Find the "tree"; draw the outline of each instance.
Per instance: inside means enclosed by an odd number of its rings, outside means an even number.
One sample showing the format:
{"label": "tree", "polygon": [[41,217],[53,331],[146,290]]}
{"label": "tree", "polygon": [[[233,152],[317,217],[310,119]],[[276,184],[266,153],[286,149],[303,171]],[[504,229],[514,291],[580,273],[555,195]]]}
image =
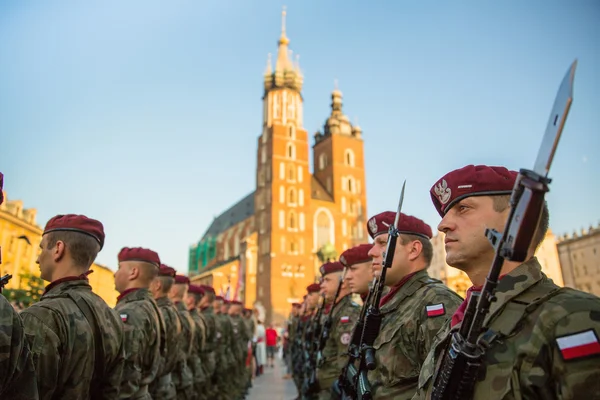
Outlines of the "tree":
{"label": "tree", "polygon": [[4,289],[2,294],[10,301],[14,301],[24,307],[28,307],[35,302],[39,301],[44,292],[45,286],[43,279],[31,273],[20,274],[21,281],[18,289]]}

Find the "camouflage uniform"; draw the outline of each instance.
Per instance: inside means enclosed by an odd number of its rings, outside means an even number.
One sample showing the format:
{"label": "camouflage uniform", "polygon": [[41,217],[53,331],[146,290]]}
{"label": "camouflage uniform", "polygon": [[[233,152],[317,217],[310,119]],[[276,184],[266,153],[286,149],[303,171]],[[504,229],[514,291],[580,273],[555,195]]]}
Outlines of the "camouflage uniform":
{"label": "camouflage uniform", "polygon": [[180,350],[183,344],[181,335],[182,327],[177,311],[171,300],[167,296],[156,299],[156,303],[159,309],[165,324],[166,332],[165,339],[166,351],[161,357],[160,367],[156,379],[149,385],[149,390],[153,398],[167,400],[171,400],[177,398],[177,393],[171,374],[179,363],[182,357]]}
{"label": "camouflage uniform", "polygon": [[[37,380],[40,399],[88,399],[91,392],[105,398],[117,398],[124,364],[122,325],[118,315],[98,296],[94,293],[86,278],[80,276],[60,279],[47,286],[45,292],[39,301],[21,313],[26,336],[30,346],[37,375]],[[100,362],[104,370],[96,371],[96,357],[98,353],[104,357]],[[101,335],[98,351],[95,351],[96,331]],[[88,322],[88,316],[96,320]]]}
{"label": "camouflage uniform", "polygon": [[164,328],[164,322],[156,304],[148,289],[144,288],[124,291],[119,298],[115,308],[120,315],[124,324],[126,361],[121,384],[120,399],[152,399],[147,388],[156,378],[160,365],[161,355],[165,352]]}
{"label": "camouflage uniform", "polygon": [[206,330],[206,326],[204,320],[201,316],[196,308],[190,310],[190,314],[195,323],[195,335],[193,344],[192,359],[192,369],[194,376],[194,389],[200,399],[207,398],[206,393],[207,377],[204,364],[203,366],[202,354],[205,346]]}
{"label": "camouflage uniform", "polygon": [[0,384],[0,398],[12,399],[35,400],[39,398],[36,376],[31,352],[25,337],[24,329],[22,320],[19,315],[2,295],[0,295],[0,350]]}
{"label": "camouflage uniform", "polygon": [[196,328],[194,320],[183,303],[179,301],[175,303],[182,329],[180,352],[180,358],[176,367],[172,374],[172,381],[176,388],[178,400],[186,400],[195,399],[197,396],[194,391],[193,384],[193,372],[189,365],[192,361],[191,356],[193,349],[193,341],[195,338]]}
{"label": "camouflage uniform", "polygon": [[214,311],[212,307],[207,307],[201,311],[206,326],[205,339],[205,351],[207,360],[208,360],[206,369],[207,373],[207,397],[213,399],[216,395],[216,389],[218,377],[215,372],[217,367],[217,358],[219,354],[218,350],[217,333],[217,329]]}
{"label": "camouflage uniform", "polygon": [[232,337],[234,341],[234,363],[232,371],[233,375],[233,380],[235,387],[237,397],[241,397],[247,388],[247,375],[245,371],[245,367],[248,351],[248,344],[250,337],[247,327],[243,318],[239,315],[231,315],[230,317],[232,325]]}
{"label": "camouflage uniform", "polygon": [[[600,299],[596,296],[568,288],[559,288],[541,270],[540,264],[534,257],[504,276],[498,284],[496,294],[497,300],[491,304],[490,313],[485,317],[484,328],[495,331],[498,335],[484,355],[485,371],[482,371],[474,389],[474,399],[595,399],[600,398],[600,313]],[[436,336],[431,350],[425,361],[419,377],[417,394],[414,399],[429,398],[435,373],[449,341],[451,333],[460,328],[460,323],[451,328],[449,320]],[[579,352],[571,345],[588,345],[579,348]]]}
{"label": "camouflage uniform", "polygon": [[331,313],[332,323],[329,337],[322,351],[322,358],[319,362],[317,372],[317,377],[320,388],[319,399],[324,400],[329,400],[331,397],[331,388],[334,382],[339,376],[340,372],[347,363],[347,350],[353,328],[359,317],[360,311],[360,306],[351,300],[351,295],[349,294],[341,298]]}
{"label": "camouflage uniform", "polygon": [[415,393],[420,369],[431,347],[434,337],[462,302],[462,298],[445,286],[441,281],[430,278],[426,270],[421,270],[410,277],[393,296],[390,301],[381,306],[382,324],[374,345],[376,357],[376,369],[369,372],[369,380],[375,393],[374,399],[410,399]]}
{"label": "camouflage uniform", "polygon": [[230,371],[231,371],[234,366],[233,350],[235,345],[233,335],[233,330],[230,317],[227,314],[219,313],[215,315],[219,318],[221,338],[220,336],[222,355],[222,365],[224,369],[220,375],[219,384],[219,394],[225,399],[233,398],[235,394],[235,388],[233,385],[233,377]]}

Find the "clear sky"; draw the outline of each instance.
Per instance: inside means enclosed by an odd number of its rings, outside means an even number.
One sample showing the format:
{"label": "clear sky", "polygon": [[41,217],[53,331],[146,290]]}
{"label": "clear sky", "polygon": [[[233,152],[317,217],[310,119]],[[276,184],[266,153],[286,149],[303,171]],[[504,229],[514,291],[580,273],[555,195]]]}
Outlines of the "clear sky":
{"label": "clear sky", "polygon": [[551,227],[558,235],[598,223],[600,131],[600,4],[597,0],[461,1],[202,1],[0,1],[0,171],[4,172],[7,197],[23,199],[26,207],[37,207],[39,225],[58,213],[82,213],[104,222],[107,242],[97,261],[116,269],[118,251],[125,245],[155,248],[164,262],[186,272],[189,246],[199,239],[215,216],[255,188],[256,140],[261,131],[262,77],[269,51],[275,53],[280,30],[282,5],[287,5],[287,32],[304,72],[305,126],[310,134],[321,128],[330,111],[330,93],[337,78],[347,115],[363,128],[367,174],[367,210],[369,215],[396,207],[402,180],[408,179],[404,210],[425,220],[435,228],[439,220],[427,191],[445,172],[471,163],[504,165],[510,168],[532,167],[560,81],[574,58],[578,58],[574,103],[550,174],[554,179],[548,199],[551,212]]}

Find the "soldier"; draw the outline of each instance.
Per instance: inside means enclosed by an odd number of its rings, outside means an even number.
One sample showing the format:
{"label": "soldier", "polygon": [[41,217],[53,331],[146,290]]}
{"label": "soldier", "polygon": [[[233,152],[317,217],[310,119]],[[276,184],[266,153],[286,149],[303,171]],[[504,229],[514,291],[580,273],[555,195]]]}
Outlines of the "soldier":
{"label": "soldier", "polygon": [[149,385],[149,391],[153,398],[167,400],[171,400],[177,398],[177,392],[175,386],[172,381],[172,373],[181,360],[182,356],[180,349],[184,343],[181,336],[182,328],[177,310],[168,296],[175,279],[176,270],[162,263],[159,268],[158,274],[151,283],[149,289],[154,298],[159,309],[165,324],[166,330],[165,342],[166,346],[166,351],[161,357],[161,364],[156,379]]}
{"label": "soldier", "polygon": [[203,399],[207,398],[207,377],[203,367],[202,353],[204,349],[206,338],[206,326],[203,318],[200,316],[198,308],[201,299],[204,295],[204,289],[200,286],[190,284],[186,301],[187,306],[195,325],[195,335],[193,343],[193,349],[191,354],[192,362],[191,367],[194,377],[194,389],[199,399]]}
{"label": "soldier", "polygon": [[[374,399],[410,399],[415,394],[418,375],[433,340],[439,329],[458,307],[463,299],[438,280],[431,278],[427,273],[433,254],[433,247],[431,243],[432,233],[431,227],[418,218],[401,213],[397,228],[400,234],[397,240],[392,266],[387,270],[385,284],[391,289],[381,300],[380,305],[382,317],[380,332],[374,344],[376,351],[376,369],[369,373],[369,380],[375,393]],[[373,259],[373,269],[378,273],[382,270],[383,256],[387,244],[389,226],[394,223],[396,212],[383,212],[372,217],[367,224],[368,232],[375,242],[369,254]]]}
{"label": "soldier", "polygon": [[97,295],[93,292],[87,278],[91,266],[104,243],[105,236],[102,223],[82,215],[56,215],[49,220],[44,229],[37,262],[39,266],[41,278],[51,283],[46,287],[40,301],[21,312],[25,331],[33,356],[37,377],[38,390],[41,399],[92,398],[117,398],[123,367],[123,329],[118,315]]}
{"label": "soldier", "polygon": [[284,379],[291,379],[293,370],[292,363],[292,348],[296,335],[301,305],[300,303],[292,303],[292,307],[290,315],[288,319],[286,331],[284,335],[284,349],[286,365],[286,374],[284,375]]}
{"label": "soldier", "polygon": [[369,285],[373,279],[372,259],[368,254],[373,245],[371,244],[361,244],[343,252],[340,257],[340,261],[346,269],[345,276],[344,278],[351,292],[359,294],[364,303],[369,292]]}
{"label": "soldier", "polygon": [[[22,319],[9,302],[1,294],[1,286],[0,288],[0,333],[0,375],[0,398],[10,398],[28,400],[36,400],[39,398],[35,371],[31,352],[25,337],[24,329]],[[3,174],[0,172],[0,205],[3,201]]]}
{"label": "soldier", "polygon": [[322,351],[317,370],[317,377],[320,388],[319,400],[331,400],[331,388],[334,382],[339,376],[341,370],[347,362],[347,348],[351,338],[351,333],[360,313],[360,306],[351,300],[351,293],[346,282],[341,280],[344,267],[341,262],[329,262],[322,265],[320,270],[322,277],[321,289],[325,295],[326,300],[330,305],[326,318],[331,318],[331,327],[328,338]]}
{"label": "soldier", "polygon": [[[600,399],[600,299],[593,295],[568,288],[559,288],[544,273],[534,253],[544,238],[549,224],[548,210],[545,205],[525,263],[504,261],[495,295],[495,300],[485,318],[482,333],[487,334],[483,365],[474,387],[474,399],[499,399],[531,398],[548,399]],[[435,379],[435,366],[445,355],[451,334],[460,328],[470,294],[481,290],[496,252],[484,234],[487,227],[502,232],[510,212],[510,197],[518,173],[499,166],[470,165],[447,174],[434,184],[430,192],[435,207],[442,218],[437,230],[445,233],[446,263],[465,272],[474,284],[467,293],[467,298],[438,334],[419,376],[417,398],[429,398]]]}
{"label": "soldier", "polygon": [[181,275],[176,275],[174,284],[169,293],[169,297],[177,309],[182,328],[182,342],[180,348],[181,357],[178,364],[172,374],[172,380],[176,388],[178,400],[191,400],[197,397],[194,391],[193,384],[193,374],[190,365],[192,363],[191,354],[193,350],[193,341],[195,337],[195,323],[188,310],[184,302],[190,282],[188,277]]}
{"label": "soldier", "polygon": [[306,365],[303,351],[304,341],[307,331],[311,329],[309,326],[313,315],[318,305],[320,289],[320,284],[314,283],[306,287],[307,293],[305,296],[297,333],[297,338],[292,348],[293,368],[293,376],[298,392],[301,393],[302,385],[304,378],[304,370]]}
{"label": "soldier", "polygon": [[219,347],[219,342],[217,338],[218,334],[218,326],[212,305],[215,299],[215,290],[210,286],[202,285],[203,294],[198,307],[206,325],[206,329],[205,350],[208,362],[207,369],[207,397],[212,400],[218,396],[217,387],[221,375],[217,374],[218,365],[217,360],[220,360],[221,354]]}
{"label": "soldier", "polygon": [[233,372],[236,389],[236,398],[244,398],[247,393],[248,384],[246,370],[246,363],[248,346],[251,336],[241,315],[242,309],[242,302],[233,299],[230,303],[229,315],[231,319],[233,336],[235,348],[234,357],[234,365]]}
{"label": "soldier", "polygon": [[157,305],[148,288],[157,275],[160,264],[160,259],[157,253],[149,249],[143,248],[129,248],[125,247],[118,253],[118,269],[115,273],[115,288],[120,294],[115,308],[118,312],[124,325],[126,361],[121,384],[120,399],[151,399],[149,392],[149,386],[155,379],[159,370],[161,357],[166,352],[165,331],[164,322]]}

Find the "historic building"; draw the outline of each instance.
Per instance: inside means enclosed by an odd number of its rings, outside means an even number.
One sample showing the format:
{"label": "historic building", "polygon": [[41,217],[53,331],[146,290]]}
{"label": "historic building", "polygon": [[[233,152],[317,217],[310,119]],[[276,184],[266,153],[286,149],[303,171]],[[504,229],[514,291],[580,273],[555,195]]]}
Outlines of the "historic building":
{"label": "historic building", "polygon": [[90,269],[94,272],[88,275],[88,279],[94,293],[101,297],[110,307],[115,307],[117,298],[119,295],[115,288],[114,279],[114,272],[106,266],[97,263],[93,263]]}
{"label": "historic building", "polygon": [[600,296],[600,224],[594,228],[591,225],[587,231],[582,229],[579,234],[575,232],[571,235],[564,235],[560,237],[557,246],[561,264],[565,286],[581,290]]}
{"label": "historic building", "polygon": [[[463,272],[446,264],[446,256],[443,233],[438,233],[432,240],[434,251],[433,259],[429,270],[430,276],[441,280],[450,288],[465,298],[467,288],[473,285],[467,275]],[[564,286],[563,275],[561,269],[561,262],[559,258],[557,247],[557,241],[555,236],[550,229],[549,229],[544,239],[537,250],[535,254],[541,264],[543,272],[555,282],[558,286]]]}
{"label": "historic building", "polygon": [[306,286],[316,280],[321,263],[328,258],[335,258],[345,249],[368,240],[365,230],[366,202],[364,156],[362,132],[358,126],[352,125],[342,109],[342,93],[336,88],[331,95],[331,111],[324,124],[323,130],[314,134],[312,174],[309,163],[310,141],[308,132],[303,123],[303,97],[301,93],[304,79],[297,60],[291,60],[286,33],[284,10],[281,36],[278,42],[278,53],[273,67],[270,55],[264,77],[262,132],[257,141],[256,189],[216,218],[206,231],[199,242],[190,249],[189,272],[194,281],[212,284],[218,293],[230,286],[230,295],[244,300],[247,306],[257,305],[265,309],[267,320],[281,320],[289,313],[290,303],[301,300]]}

